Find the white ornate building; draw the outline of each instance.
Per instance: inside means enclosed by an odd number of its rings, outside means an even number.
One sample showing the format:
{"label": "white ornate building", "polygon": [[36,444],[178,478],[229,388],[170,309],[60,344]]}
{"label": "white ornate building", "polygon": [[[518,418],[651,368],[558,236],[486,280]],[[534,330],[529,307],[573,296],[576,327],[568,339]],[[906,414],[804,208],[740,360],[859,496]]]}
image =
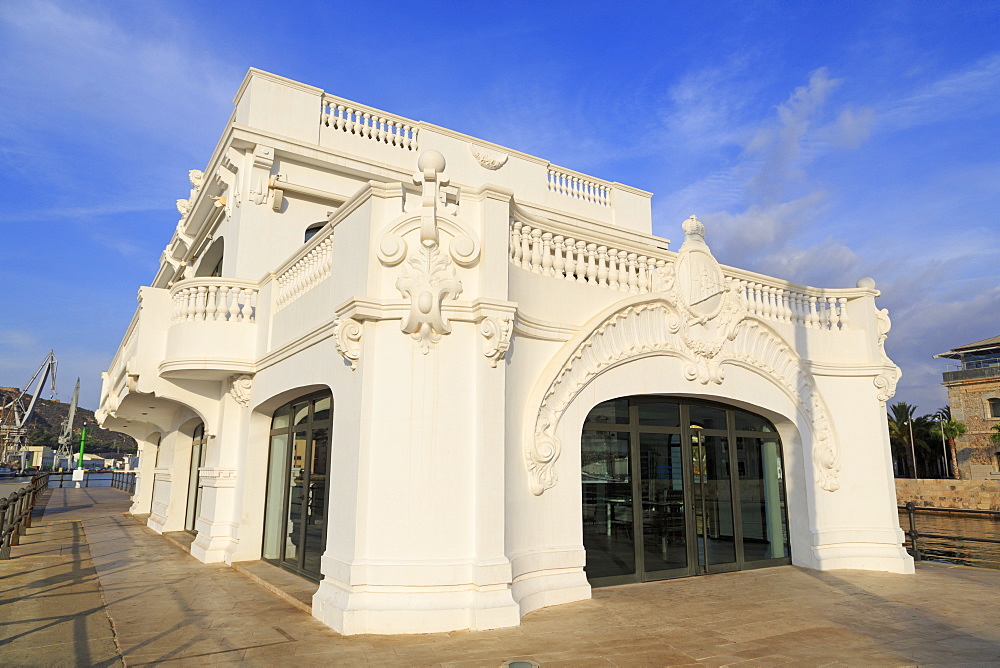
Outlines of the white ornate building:
{"label": "white ornate building", "polygon": [[236,95],[234,113],[204,171],[191,171],[192,190],[151,286],[140,288],[138,309],[104,378],[100,416],[103,425],[137,438],[142,454],[134,507],[157,532],[191,531],[193,556],[207,562],[269,561],[317,582],[313,614],[342,633],[400,633],[512,626],[531,610],[589,597],[592,586],[792,563],[815,569],[852,568],[912,573],[898,524],[884,405],[900,374],[882,347],[890,324],[871,278],[850,289],[817,289],[721,265],[712,257],[704,225],[692,216],[679,227],[685,237],[677,252],[651,233],[650,193],[592,177],[451,130],[389,114],[253,69]]}

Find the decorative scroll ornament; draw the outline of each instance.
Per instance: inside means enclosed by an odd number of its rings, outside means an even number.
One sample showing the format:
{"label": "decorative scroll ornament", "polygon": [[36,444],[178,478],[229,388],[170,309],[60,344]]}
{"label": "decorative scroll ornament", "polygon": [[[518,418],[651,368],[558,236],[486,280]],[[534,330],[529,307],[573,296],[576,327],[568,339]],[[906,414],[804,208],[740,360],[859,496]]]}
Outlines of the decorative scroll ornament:
{"label": "decorative scroll ornament", "polygon": [[271,174],[270,174],[274,161],[274,148],[259,144],[254,147],[251,171],[251,179],[250,200],[259,206],[267,201],[269,191],[268,184]]}
{"label": "decorative scroll ornament", "polygon": [[513,329],[513,318],[501,318],[487,317],[480,323],[480,331],[485,339],[485,345],[484,354],[490,361],[492,368],[496,368],[498,364],[503,358],[510,346],[511,336]]}
{"label": "decorative scroll ornament", "polygon": [[534,437],[528,443],[524,452],[531,491],[538,496],[558,482],[554,466],[562,449],[555,431],[566,409],[586,385],[600,373],[631,360],[654,355],[669,355],[683,361],[686,380],[720,384],[724,381],[722,365],[726,363],[749,367],[778,385],[797,405],[812,431],[812,454],[816,481],[824,491],[838,490],[839,451],[827,410],[803,361],[768,325],[748,315],[734,288],[726,287],[721,270],[704,243],[704,226],[692,216],[684,224],[686,238],[675,264],[664,272],[663,290],[660,294],[638,297],[598,323],[585,338],[570,343],[563,362],[542,397],[535,420]]}
{"label": "decorative scroll ornament", "polygon": [[252,389],[252,376],[244,374],[231,377],[231,384],[230,393],[236,403],[243,407],[247,407],[249,405]]}
{"label": "decorative scroll ornament", "polygon": [[885,351],[884,343],[891,328],[891,323],[888,313],[888,309],[880,309],[876,314],[878,338],[877,340],[883,361],[883,371],[872,380],[877,390],[877,398],[883,405],[894,396],[898,382],[902,375],[902,371],[888,356]]}
{"label": "decorative scroll ornament", "polygon": [[482,167],[489,170],[496,170],[502,167],[507,161],[509,157],[507,153],[494,153],[485,151],[477,147],[472,143],[468,144],[471,153],[477,160]]}
{"label": "decorative scroll ornament", "polygon": [[451,323],[442,315],[441,304],[446,297],[456,298],[462,293],[462,285],[450,263],[449,259],[440,253],[436,244],[427,245],[421,244],[418,250],[407,262],[408,272],[396,281],[396,287],[404,297],[410,299],[410,309],[402,322],[401,329],[419,343],[421,352],[426,355],[429,351],[430,344],[438,342],[443,334],[451,333]]}
{"label": "decorative scroll ornament", "polygon": [[360,341],[363,331],[362,324],[351,318],[337,318],[334,324],[334,336],[337,352],[342,355],[349,364],[352,371],[356,369],[360,354]]}

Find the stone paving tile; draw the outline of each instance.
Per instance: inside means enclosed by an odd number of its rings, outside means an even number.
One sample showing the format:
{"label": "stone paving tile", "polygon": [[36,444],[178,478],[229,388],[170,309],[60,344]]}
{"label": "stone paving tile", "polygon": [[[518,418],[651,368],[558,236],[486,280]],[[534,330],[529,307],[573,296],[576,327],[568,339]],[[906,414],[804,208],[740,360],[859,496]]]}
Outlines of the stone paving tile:
{"label": "stone paving tile", "polygon": [[[182,666],[223,665],[269,666],[295,664],[333,666],[496,666],[509,659],[535,660],[544,666],[755,665],[985,665],[1000,662],[1000,572],[922,564],[915,577],[853,571],[817,572],[788,567],[594,590],[594,599],[527,614],[520,627],[493,631],[399,636],[341,636],[232,568],[199,563],[172,543],[123,514],[128,497],[114,489],[54,491],[46,507],[50,534],[29,536],[24,550],[34,552],[33,561],[22,561],[21,572],[0,571],[0,601],[34,597],[48,608],[34,612],[32,637],[40,647],[57,647],[61,657],[76,656],[64,665],[115,665],[80,659],[91,656],[72,635],[43,639],[45,621],[74,597],[97,595],[100,602],[79,610],[94,620],[104,619],[112,647],[108,660],[136,665],[165,664]],[[29,649],[0,644],[0,665],[60,665],[32,660]],[[92,571],[88,577],[79,573],[85,555]]]}

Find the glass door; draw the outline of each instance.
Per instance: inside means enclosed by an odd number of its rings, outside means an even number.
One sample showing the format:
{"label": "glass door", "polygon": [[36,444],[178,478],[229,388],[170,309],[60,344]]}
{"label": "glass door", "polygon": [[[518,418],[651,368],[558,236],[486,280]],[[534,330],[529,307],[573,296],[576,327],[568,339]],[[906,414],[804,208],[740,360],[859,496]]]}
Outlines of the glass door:
{"label": "glass door", "polygon": [[642,560],[644,572],[648,579],[657,579],[689,574],[689,546],[687,514],[689,506],[686,490],[685,480],[689,467],[686,462],[680,434],[638,433],[641,468],[640,485],[642,504]]}
{"label": "glass door", "polygon": [[596,406],[587,417],[581,437],[583,529],[587,578],[595,585],[634,582],[790,563],[780,444],[772,424],[761,417],[734,408],[654,396],[615,399]]}
{"label": "glass door", "polygon": [[267,492],[265,504],[265,522],[262,557],[298,574],[317,580],[321,578],[321,558],[325,548],[328,507],[329,442],[332,419],[332,398],[328,392],[296,401],[280,408],[273,415],[270,439]]}
{"label": "glass door", "polygon": [[207,451],[204,432],[204,424],[200,423],[196,428],[193,435],[190,459],[188,487],[185,520],[185,530],[191,533],[196,533],[196,523],[199,512],[203,494],[203,488],[200,482],[199,468],[205,467]]}

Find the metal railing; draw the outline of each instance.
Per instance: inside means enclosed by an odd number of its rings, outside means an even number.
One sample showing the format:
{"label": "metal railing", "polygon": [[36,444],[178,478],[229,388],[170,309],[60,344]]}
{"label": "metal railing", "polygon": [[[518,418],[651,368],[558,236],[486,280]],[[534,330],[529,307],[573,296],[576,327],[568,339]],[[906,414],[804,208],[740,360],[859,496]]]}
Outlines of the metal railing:
{"label": "metal railing", "polygon": [[5,498],[0,498],[0,560],[10,558],[11,547],[19,544],[20,536],[24,535],[27,529],[31,527],[31,516],[34,509],[38,493],[46,487],[48,483],[49,473],[44,473],[34,476],[24,487]]}
{"label": "metal railing", "polygon": [[1000,520],[1000,511],[925,507],[919,507],[911,500],[903,506],[898,506],[898,510],[905,510],[908,516],[909,530],[904,533],[910,542],[910,548],[914,561],[921,561],[922,558],[918,542],[920,538],[961,541],[995,545],[1000,545],[1000,539],[931,533],[921,533],[917,531],[915,515],[917,511],[951,514],[971,515],[991,517],[996,520]]}
{"label": "metal railing", "polygon": [[133,471],[118,471],[112,473],[112,479],[111,486],[117,489],[133,494],[135,493],[136,481],[136,473]]}
{"label": "metal railing", "polygon": [[106,487],[111,486],[112,476],[113,474],[109,472],[93,472],[84,470],[83,481],[75,481],[72,477],[73,471],[68,471],[60,472],[51,474],[49,486],[55,488],[71,487],[76,487],[78,482],[80,487]]}

